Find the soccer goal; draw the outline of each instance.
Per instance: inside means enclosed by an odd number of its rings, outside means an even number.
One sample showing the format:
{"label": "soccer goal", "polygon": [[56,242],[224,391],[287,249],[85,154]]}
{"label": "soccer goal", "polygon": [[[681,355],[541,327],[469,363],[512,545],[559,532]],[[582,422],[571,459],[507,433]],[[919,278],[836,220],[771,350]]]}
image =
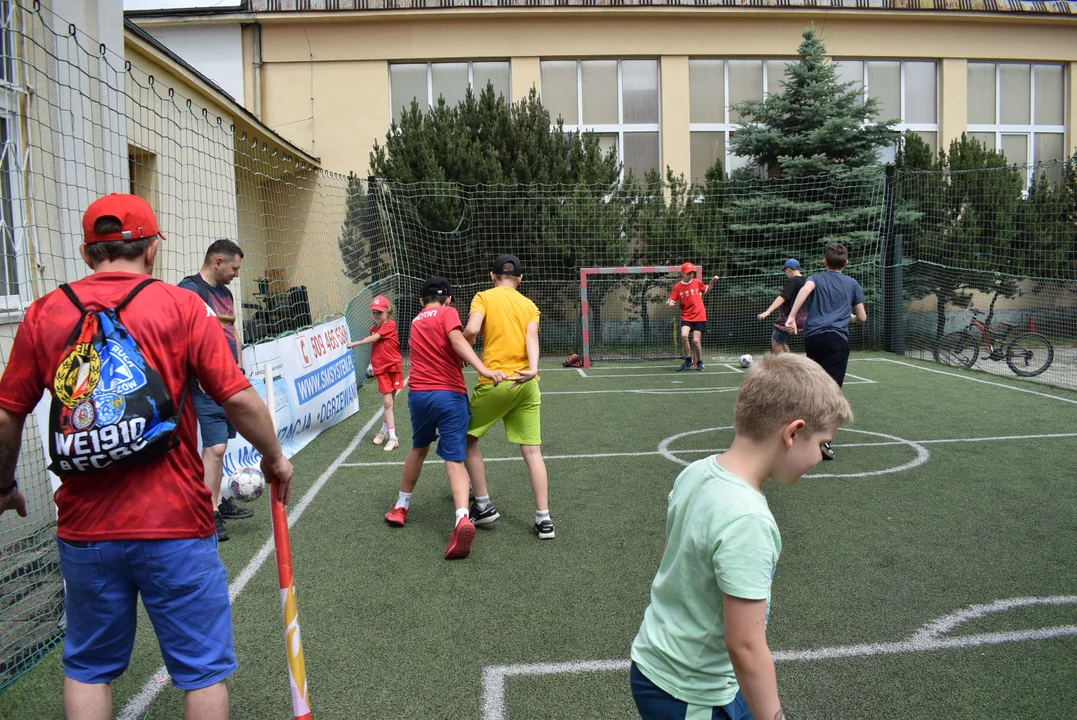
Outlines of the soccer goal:
{"label": "soccer goal", "polygon": [[[632,267],[583,268],[580,272],[580,300],[582,331],[582,354],[585,368],[589,368],[594,360],[613,360],[671,359],[681,357],[679,330],[679,309],[665,306],[673,284],[680,281],[680,266],[642,266]],[[703,267],[696,265],[696,277],[703,279]]]}

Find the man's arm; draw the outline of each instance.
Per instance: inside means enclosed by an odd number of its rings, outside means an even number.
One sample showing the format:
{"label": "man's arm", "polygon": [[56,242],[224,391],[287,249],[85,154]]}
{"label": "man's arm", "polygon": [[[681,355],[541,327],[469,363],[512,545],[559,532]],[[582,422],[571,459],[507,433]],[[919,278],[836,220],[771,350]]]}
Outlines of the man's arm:
{"label": "man's arm", "polygon": [[789,312],[789,319],[787,320],[786,327],[791,329],[794,333],[797,331],[795,318],[800,309],[805,303],[810,295],[814,290],[816,286],[815,281],[808,280],[798,293],[796,298]]}
{"label": "man's arm", "polygon": [[[293,473],[292,464],[284,455],[276,436],[269,410],[255,390],[249,386],[225,400],[221,406],[229,420],[240,435],[254,446],[262,455],[261,469],[269,481],[276,479],[280,484],[279,499],[286,504],[289,502]],[[272,382],[272,378],[267,378],[267,382]]]}
{"label": "man's arm", "polygon": [[462,333],[464,339],[470,344],[474,344],[475,341],[482,328],[484,320],[484,314],[476,311],[472,311],[469,316],[467,324]]}
{"label": "man's arm", "polygon": [[[13,413],[4,409],[0,409],[0,514],[10,509],[14,508],[19,516],[26,517],[27,513],[25,498],[21,490],[14,487],[16,466],[26,415]],[[2,492],[2,488],[9,488],[8,492]]]}
{"label": "man's arm", "polygon": [[455,352],[464,360],[474,367],[478,372],[482,376],[493,381],[494,386],[505,380],[505,374],[499,371],[490,371],[481,361],[465,337],[464,333],[458,328],[449,332],[448,336],[451,344]]}
{"label": "man's arm", "polygon": [[853,318],[857,322],[861,323],[866,322],[867,317],[865,308],[863,303],[859,303],[853,307]]}
{"label": "man's arm", "polygon": [[766,599],[752,600],[734,597],[723,593],[723,605],[725,640],[736,678],[752,716],[759,720],[785,720],[779,700],[773,659],[766,640]]}

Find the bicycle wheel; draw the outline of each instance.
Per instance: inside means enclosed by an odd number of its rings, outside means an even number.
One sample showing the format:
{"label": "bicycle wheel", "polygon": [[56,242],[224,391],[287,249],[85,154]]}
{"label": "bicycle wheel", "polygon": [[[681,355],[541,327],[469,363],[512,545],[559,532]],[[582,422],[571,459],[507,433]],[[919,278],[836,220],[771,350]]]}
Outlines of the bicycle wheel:
{"label": "bicycle wheel", "polygon": [[961,366],[968,368],[972,368],[979,356],[979,345],[977,339],[968,332],[961,331],[944,335],[939,344],[939,360],[945,364]]}
{"label": "bicycle wheel", "polygon": [[1024,377],[1031,377],[1039,375],[1049,368],[1053,360],[1053,346],[1046,337],[1038,333],[1022,333],[1006,346],[1006,363],[1016,375]]}

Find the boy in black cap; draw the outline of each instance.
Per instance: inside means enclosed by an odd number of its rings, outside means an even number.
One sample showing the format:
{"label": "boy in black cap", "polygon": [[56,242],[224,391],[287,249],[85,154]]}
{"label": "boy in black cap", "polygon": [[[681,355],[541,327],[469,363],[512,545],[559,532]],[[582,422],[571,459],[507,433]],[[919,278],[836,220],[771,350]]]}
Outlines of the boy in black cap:
{"label": "boy in black cap", "polygon": [[477,442],[499,421],[504,422],[508,440],[519,445],[528,470],[536,505],[535,529],[540,539],[553,539],[555,534],[548,507],[548,477],[541,451],[540,411],[541,397],[538,384],[539,339],[539,310],[535,304],[516,290],[522,279],[522,264],[517,256],[505,254],[496,257],[490,270],[494,288],[478,293],[473,300],[464,337],[472,343],[479,333],[483,333],[483,361],[489,369],[504,372],[511,383],[498,387],[481,378],[472,395],[471,416],[467,440],[467,468],[475,494],[475,502],[471,507],[471,520],[477,525],[491,523],[500,517],[488,495],[482,455]]}

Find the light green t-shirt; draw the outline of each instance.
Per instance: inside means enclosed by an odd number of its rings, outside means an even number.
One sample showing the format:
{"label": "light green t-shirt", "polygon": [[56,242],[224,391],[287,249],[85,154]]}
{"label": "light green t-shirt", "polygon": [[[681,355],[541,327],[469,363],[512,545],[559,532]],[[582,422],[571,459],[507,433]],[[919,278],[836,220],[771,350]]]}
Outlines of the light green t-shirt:
{"label": "light green t-shirt", "polygon": [[766,599],[769,619],[771,581],[781,549],[780,533],[764,496],[741,479],[719,466],[715,455],[691,464],[677,479],[669,496],[666,532],[667,546],[651,590],[651,600],[631,650],[631,658],[650,680],[676,698],[693,705],[716,707],[731,703],[739,689],[724,639],[723,593],[743,599]]}

